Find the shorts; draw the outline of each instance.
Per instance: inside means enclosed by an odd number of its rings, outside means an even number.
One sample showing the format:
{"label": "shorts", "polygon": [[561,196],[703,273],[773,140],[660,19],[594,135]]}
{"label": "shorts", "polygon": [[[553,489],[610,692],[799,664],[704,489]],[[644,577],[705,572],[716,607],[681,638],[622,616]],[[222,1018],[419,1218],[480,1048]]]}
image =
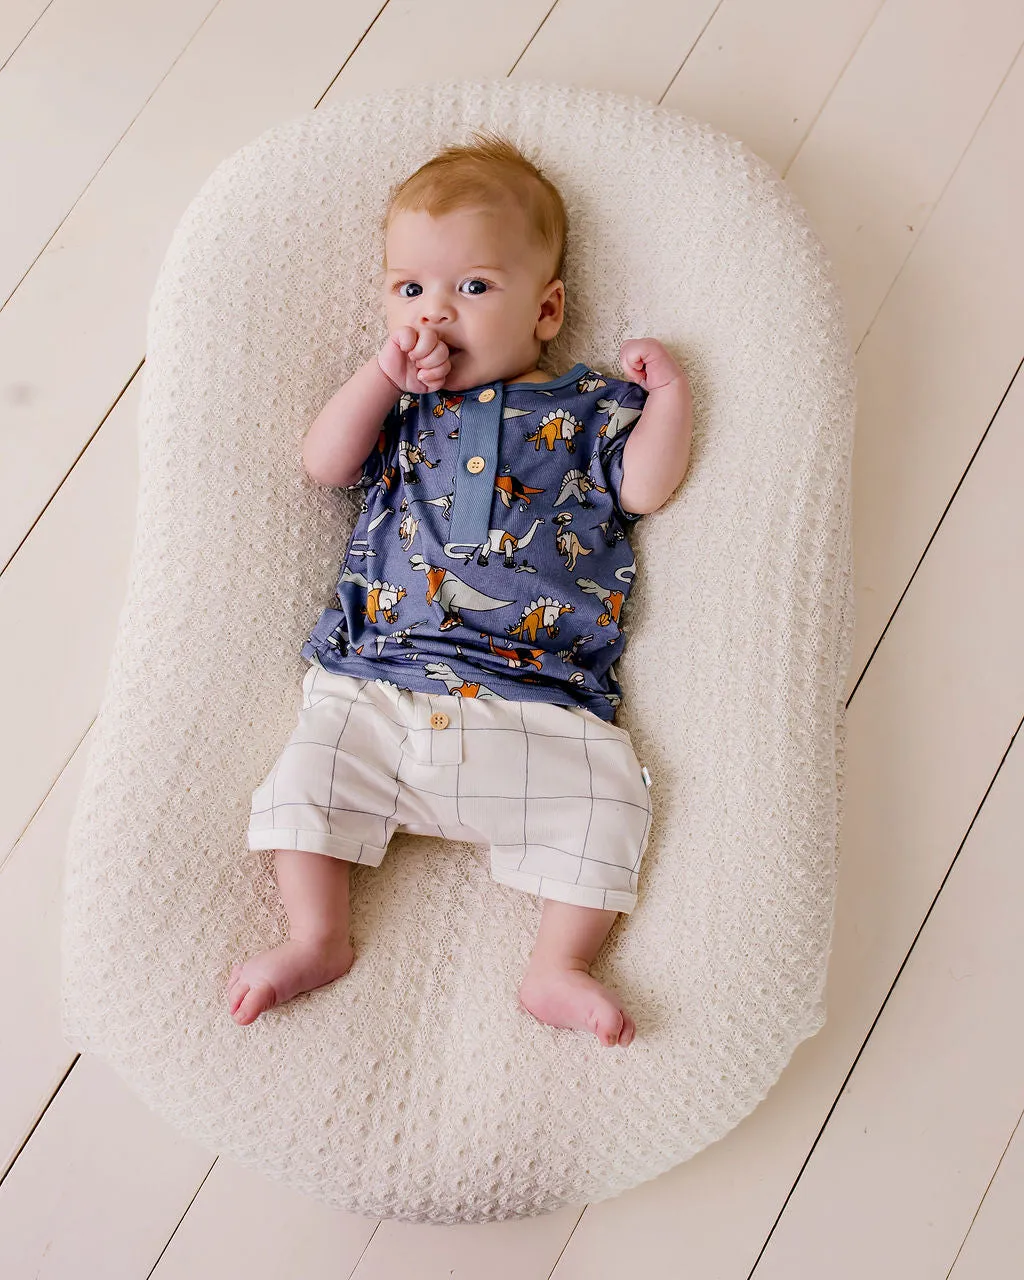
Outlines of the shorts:
{"label": "shorts", "polygon": [[473,698],[400,689],[388,682],[329,672],[316,660],[303,679],[300,720],[266,779],[253,793],[247,838],[249,850],[292,849],[314,852],[365,865],[380,866],[395,830],[489,845],[492,879],[543,898],[629,913],[636,904],[639,867],[647,844],[652,812],[648,786],[627,732],[587,710],[534,701]]}

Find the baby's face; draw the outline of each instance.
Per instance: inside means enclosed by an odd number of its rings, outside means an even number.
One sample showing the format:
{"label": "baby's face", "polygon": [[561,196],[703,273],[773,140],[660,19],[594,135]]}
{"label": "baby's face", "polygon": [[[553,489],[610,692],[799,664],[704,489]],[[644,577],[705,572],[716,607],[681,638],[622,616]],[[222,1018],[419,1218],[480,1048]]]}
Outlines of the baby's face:
{"label": "baby's face", "polygon": [[543,253],[527,238],[524,214],[515,207],[502,212],[482,209],[457,210],[436,218],[423,211],[401,211],[393,217],[386,238],[387,271],[384,282],[384,310],[389,334],[406,325],[433,328],[451,350],[451,370],[444,388],[454,392],[497,380],[507,381],[536,368],[541,342],[550,340],[562,325],[565,289],[560,280],[547,280]]}

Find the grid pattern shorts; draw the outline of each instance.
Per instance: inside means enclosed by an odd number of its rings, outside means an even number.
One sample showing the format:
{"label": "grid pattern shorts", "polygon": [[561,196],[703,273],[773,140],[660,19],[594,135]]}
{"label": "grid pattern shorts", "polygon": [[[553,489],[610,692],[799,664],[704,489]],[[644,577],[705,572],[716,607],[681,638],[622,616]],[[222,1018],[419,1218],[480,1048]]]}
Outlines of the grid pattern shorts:
{"label": "grid pattern shorts", "polygon": [[329,672],[316,661],[304,677],[299,722],[264,782],[254,791],[247,837],[249,849],[298,849],[378,867],[395,830],[490,845],[492,878],[543,898],[629,913],[636,905],[638,874],[651,823],[651,797],[627,731],[586,710],[545,703],[402,690],[388,682]]}

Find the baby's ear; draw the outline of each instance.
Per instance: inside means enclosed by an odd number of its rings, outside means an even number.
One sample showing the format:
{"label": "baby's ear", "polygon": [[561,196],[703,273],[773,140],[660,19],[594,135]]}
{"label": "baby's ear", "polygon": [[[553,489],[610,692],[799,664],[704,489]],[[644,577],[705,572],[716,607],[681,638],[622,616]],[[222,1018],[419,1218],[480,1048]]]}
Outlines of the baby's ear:
{"label": "baby's ear", "polygon": [[561,279],[555,279],[547,287],[541,301],[541,313],[537,328],[537,336],[543,341],[549,341],[556,336],[563,324],[565,296],[564,283]]}

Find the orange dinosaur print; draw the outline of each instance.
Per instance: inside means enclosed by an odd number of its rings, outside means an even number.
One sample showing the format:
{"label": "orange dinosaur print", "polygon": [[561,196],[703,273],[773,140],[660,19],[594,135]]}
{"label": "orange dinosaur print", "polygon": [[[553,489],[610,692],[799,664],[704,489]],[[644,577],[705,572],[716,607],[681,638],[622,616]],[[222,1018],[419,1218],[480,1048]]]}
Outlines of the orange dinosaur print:
{"label": "orange dinosaur print", "polygon": [[495,488],[504,504],[507,508],[511,508],[513,500],[519,500],[528,506],[530,502],[529,495],[545,493],[544,488],[533,488],[526,486],[513,475],[499,476],[495,481]]}
{"label": "orange dinosaur print", "polygon": [[394,606],[407,594],[404,587],[397,588],[385,582],[375,581],[368,590],[366,607],[363,611],[371,624],[375,624],[379,614],[391,624],[398,619],[398,613]]}
{"label": "orange dinosaur print", "polygon": [[598,616],[596,620],[598,625],[605,626],[613,622],[618,626],[621,608],[625,597],[622,591],[610,591],[604,602],[606,611]]}
{"label": "orange dinosaur print", "polygon": [[553,598],[543,596],[526,606],[518,623],[506,628],[507,633],[532,642],[536,641],[537,631],[543,628],[550,637],[557,636],[559,628],[555,624],[558,617],[564,612],[574,612],[573,605],[562,604]]}
{"label": "orange dinosaur print", "polygon": [[576,583],[583,591],[596,596],[604,606],[604,610],[596,619],[596,623],[601,626],[606,626],[613,622],[618,626],[620,613],[625,597],[623,592],[609,589],[602,586],[593,579],[585,578],[576,578]]}
{"label": "orange dinosaur print", "polygon": [[534,433],[524,435],[525,442],[535,442],[535,450],[539,450],[543,442],[550,452],[554,449],[556,441],[563,440],[569,453],[576,451],[572,437],[583,429],[583,424],[571,413],[565,410],[555,410],[545,416]]}
{"label": "orange dinosaur print", "polygon": [[441,391],[439,394],[439,401],[433,408],[432,412],[435,417],[442,417],[446,410],[458,414],[461,405],[465,397],[461,395],[455,395]]}
{"label": "orange dinosaur print", "polygon": [[543,667],[540,659],[544,649],[519,649],[514,646],[506,647],[496,645],[495,638],[486,633],[480,633],[481,637],[487,639],[489,652],[493,655],[505,658],[510,668],[520,669],[527,664],[539,670]]}

